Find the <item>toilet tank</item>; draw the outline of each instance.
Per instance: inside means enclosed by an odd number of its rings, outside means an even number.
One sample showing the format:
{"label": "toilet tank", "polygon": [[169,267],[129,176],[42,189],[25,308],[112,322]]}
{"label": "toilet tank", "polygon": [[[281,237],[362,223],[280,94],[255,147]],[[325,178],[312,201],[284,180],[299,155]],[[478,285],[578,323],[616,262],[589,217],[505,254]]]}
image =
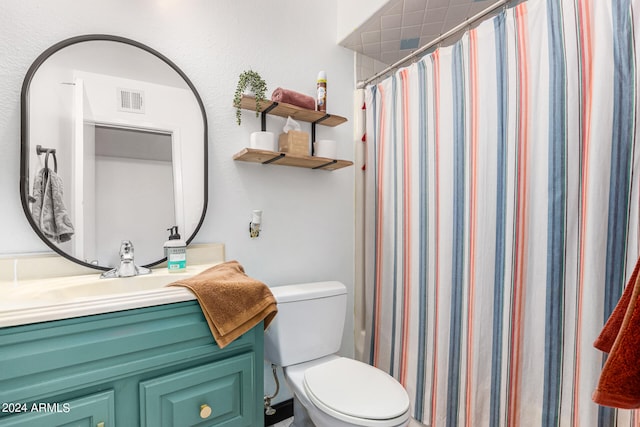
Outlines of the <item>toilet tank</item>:
{"label": "toilet tank", "polygon": [[284,367],[308,361],[336,353],[340,349],[346,312],[347,294],[345,285],[336,281],[329,281],[272,287],[271,291],[278,303],[278,312],[265,333],[265,359],[274,364]]}

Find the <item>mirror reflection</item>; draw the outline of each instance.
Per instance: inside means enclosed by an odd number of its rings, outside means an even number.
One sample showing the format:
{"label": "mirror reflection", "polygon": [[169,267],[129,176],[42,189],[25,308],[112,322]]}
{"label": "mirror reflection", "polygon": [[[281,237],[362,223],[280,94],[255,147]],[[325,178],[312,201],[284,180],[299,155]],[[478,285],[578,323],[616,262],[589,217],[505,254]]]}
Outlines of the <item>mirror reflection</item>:
{"label": "mirror reflection", "polygon": [[24,209],[36,233],[57,252],[80,263],[106,269],[119,264],[118,249],[122,240],[131,240],[135,248],[137,264],[150,266],[163,260],[163,244],[168,236],[167,229],[175,225],[188,242],[192,239],[200,225],[206,208],[206,120],[201,100],[184,74],[160,54],[136,42],[111,36],[88,36],[71,39],[54,46],[38,58],[27,75],[23,89],[23,122],[21,188]]}

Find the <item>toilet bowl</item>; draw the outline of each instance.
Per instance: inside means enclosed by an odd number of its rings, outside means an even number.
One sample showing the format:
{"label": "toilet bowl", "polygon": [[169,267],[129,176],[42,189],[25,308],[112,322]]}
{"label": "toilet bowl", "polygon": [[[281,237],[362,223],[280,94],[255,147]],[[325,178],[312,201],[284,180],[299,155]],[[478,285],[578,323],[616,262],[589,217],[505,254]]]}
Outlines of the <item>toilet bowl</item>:
{"label": "toilet bowl", "polygon": [[364,363],[338,356],[330,356],[309,362],[284,368],[285,378],[316,427],[345,427],[349,426],[388,427],[407,426],[409,421],[409,400],[405,390],[396,380],[382,371]]}
{"label": "toilet bowl", "polygon": [[407,426],[409,422],[409,398],[401,384],[385,372],[367,364],[337,355],[340,346],[346,311],[346,287],[340,282],[319,282],[277,287],[270,288],[278,303],[278,314],[265,333],[265,360],[283,368],[285,378],[294,394],[294,427],[340,427],[355,426],[378,427],[394,427]]}

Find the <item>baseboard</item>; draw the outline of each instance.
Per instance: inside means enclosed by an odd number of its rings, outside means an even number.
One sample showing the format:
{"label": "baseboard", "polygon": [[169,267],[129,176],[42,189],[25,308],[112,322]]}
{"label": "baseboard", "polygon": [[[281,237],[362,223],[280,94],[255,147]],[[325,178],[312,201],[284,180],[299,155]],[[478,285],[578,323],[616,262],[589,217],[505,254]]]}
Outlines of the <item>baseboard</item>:
{"label": "baseboard", "polygon": [[289,399],[278,403],[272,406],[276,411],[273,415],[264,415],[264,423],[265,427],[273,425],[279,422],[287,419],[293,417],[293,399]]}

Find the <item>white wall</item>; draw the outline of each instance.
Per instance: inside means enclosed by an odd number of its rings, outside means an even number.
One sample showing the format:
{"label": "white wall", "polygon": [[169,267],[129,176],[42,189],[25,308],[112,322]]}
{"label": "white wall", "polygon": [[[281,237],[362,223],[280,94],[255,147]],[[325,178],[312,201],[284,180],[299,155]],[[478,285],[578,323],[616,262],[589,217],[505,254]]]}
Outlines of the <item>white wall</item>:
{"label": "white wall", "polygon": [[[244,111],[242,127],[236,125],[231,104],[238,73],[249,68],[259,71],[267,81],[269,92],[279,86],[313,94],[318,70],[327,70],[329,111],[349,118],[349,123],[335,128],[318,127],[318,138],[333,138],[339,141],[339,158],[352,159],[352,53],[336,45],[337,26],[336,21],[337,0],[315,1],[282,0],[277,2],[209,0],[166,0],[56,1],[3,0],[0,9],[0,176],[1,223],[5,231],[10,230],[0,242],[0,254],[44,251],[48,248],[38,239],[25,218],[19,201],[20,119],[20,90],[27,68],[41,52],[60,40],[81,34],[106,33],[135,39],[161,52],[176,63],[192,81],[203,99],[209,124],[209,203],[206,218],[195,242],[221,242],[226,244],[226,259],[238,259],[245,267],[248,274],[272,285],[329,279],[342,280],[353,291],[354,204],[353,199],[353,179],[358,166],[331,172],[262,165],[231,161],[232,155],[248,144],[249,134],[259,128],[259,119]],[[263,209],[263,231],[258,239],[249,239],[248,228],[252,209]],[[343,346],[346,353],[351,354],[353,324],[349,313]],[[268,118],[268,126],[272,131],[283,125],[284,119]]]}

